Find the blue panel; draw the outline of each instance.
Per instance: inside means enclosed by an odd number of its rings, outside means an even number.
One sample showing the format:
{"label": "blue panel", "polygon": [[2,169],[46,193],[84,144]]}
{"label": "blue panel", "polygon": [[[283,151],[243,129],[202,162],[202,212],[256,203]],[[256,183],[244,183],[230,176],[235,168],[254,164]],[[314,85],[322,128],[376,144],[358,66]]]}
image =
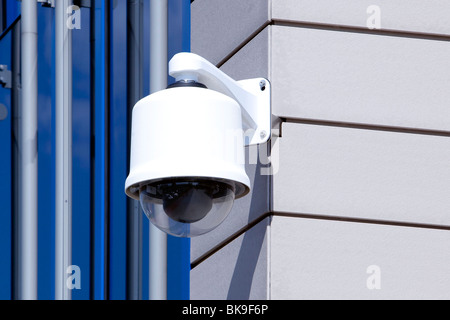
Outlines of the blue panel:
{"label": "blue panel", "polygon": [[142,235],[143,241],[142,248],[143,252],[142,257],[142,300],[149,300],[149,220],[144,216],[142,225],[143,229]]}
{"label": "blue panel", "polygon": [[126,266],[127,256],[126,252],[127,246],[127,200],[124,191],[124,183],[127,176],[127,112],[127,85],[126,78],[127,72],[126,68],[127,64],[127,37],[126,33],[127,27],[127,4],[126,0],[118,0],[112,10],[111,44],[110,48],[111,52],[111,80],[110,143],[110,225],[109,278],[109,298],[115,300],[122,300],[126,299]]}
{"label": "blue panel", "polygon": [[[0,102],[7,110],[8,115],[4,120],[0,120],[0,258],[0,300],[6,300],[11,298],[11,229],[11,215],[12,211],[11,202],[11,181],[11,127],[12,122],[11,101],[11,90],[0,87]],[[0,64],[8,65],[8,69],[11,69],[11,32],[0,41]]]}
{"label": "blue panel", "polygon": [[21,10],[20,12],[21,3],[20,1],[12,0],[7,0],[7,6],[6,10],[7,16],[7,27],[9,27],[16,19],[20,14]]}
{"label": "blue panel", "polygon": [[[90,26],[90,10],[83,7],[81,29],[73,31],[73,219],[73,263],[82,269],[81,290],[72,291],[74,299],[126,299],[126,197],[123,191],[127,165],[126,54],[126,0],[97,0],[95,10],[96,26]],[[39,32],[38,53],[38,125],[39,161],[38,278],[38,299],[55,299],[55,217],[55,172],[55,136],[55,91],[54,10],[38,5]],[[0,122],[0,234],[0,299],[10,299],[11,293],[11,117]],[[168,271],[169,275],[168,290],[169,299],[189,299],[190,244],[188,240],[169,237]],[[169,58],[179,51],[189,51],[190,21],[190,0],[171,0],[169,8]],[[143,220],[143,298],[148,300],[148,219]],[[91,91],[90,56],[90,27],[95,27],[95,85]],[[10,65],[10,35],[6,35],[0,42],[0,63]],[[7,2],[8,25],[20,14],[20,2],[12,0]],[[144,14],[144,58],[149,56],[148,15]],[[6,105],[10,114],[10,90],[0,88],[0,103]],[[147,57],[144,61],[144,94],[148,94],[149,65]],[[107,30],[107,4],[113,4],[111,30]],[[95,126],[95,141],[92,146],[90,125],[93,114]],[[92,170],[95,170],[93,190],[90,179]],[[91,197],[94,193],[93,206],[95,211],[91,212]],[[149,1],[144,1],[144,6],[147,13]],[[106,58],[111,48],[111,62]],[[107,39],[111,36],[111,45],[107,47]],[[94,168],[91,167],[92,156],[95,160]],[[93,94],[94,105],[90,106]]]}
{"label": "blue panel", "polygon": [[188,300],[190,295],[190,240],[177,238],[168,235],[168,300]]}
{"label": "blue panel", "polygon": [[72,222],[72,264],[79,266],[81,271],[81,290],[72,290],[72,300],[86,300],[90,298],[90,195],[90,139],[90,97],[90,52],[89,48],[90,44],[90,10],[87,8],[81,8],[81,30],[74,29],[72,33],[73,39],[73,117],[72,121],[73,127],[73,187],[72,191],[73,203],[72,213],[73,217]]}
{"label": "blue panel", "polygon": [[38,10],[38,126],[38,248],[38,298],[42,300],[54,299],[55,293],[55,262],[54,258],[55,250],[55,220],[54,216],[55,210],[55,176],[54,169],[55,165],[54,142],[54,138],[52,134],[54,131],[54,85],[55,81],[54,66],[54,10],[44,8],[39,5]]}
{"label": "blue panel", "polygon": [[106,39],[106,18],[107,13],[104,9],[108,0],[103,0],[99,1],[95,1],[96,6],[95,11],[95,86],[94,90],[95,94],[95,111],[95,161],[94,220],[94,251],[93,280],[93,298],[96,300],[103,300],[107,298],[106,286],[107,260],[106,262],[107,230],[105,199],[107,199],[105,164],[107,160],[106,146],[107,138],[106,128],[107,124],[105,116],[106,112],[106,97],[107,81],[105,74],[107,66],[105,60],[107,47],[105,47]]}

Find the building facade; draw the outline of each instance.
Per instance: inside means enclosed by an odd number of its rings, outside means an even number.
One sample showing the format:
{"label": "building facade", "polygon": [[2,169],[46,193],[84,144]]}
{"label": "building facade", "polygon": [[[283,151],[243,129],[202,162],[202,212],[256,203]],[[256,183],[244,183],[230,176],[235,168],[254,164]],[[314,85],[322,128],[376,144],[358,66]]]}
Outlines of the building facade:
{"label": "building facade", "polygon": [[[66,24],[72,35],[72,162],[71,233],[71,266],[66,274],[73,300],[104,300],[149,299],[149,220],[128,201],[124,191],[125,180],[128,175],[130,112],[137,100],[149,94],[150,86],[150,40],[150,1],[136,0],[93,0],[89,1],[73,1],[73,6],[67,7]],[[0,63],[8,73],[0,73],[0,191],[0,300],[23,298],[19,283],[22,264],[19,260],[21,247],[18,207],[22,201],[29,201],[27,193],[22,196],[18,190],[19,172],[21,112],[26,113],[22,108],[22,83],[27,79],[21,79],[21,33],[23,1],[0,0]],[[28,252],[37,256],[37,266],[31,270],[36,276],[31,280],[37,289],[32,296],[43,301],[55,299],[59,279],[55,275],[57,267],[57,235],[56,217],[61,214],[55,207],[56,110],[63,107],[56,101],[56,58],[61,51],[56,42],[56,15],[53,1],[36,1],[37,27],[37,132],[36,136],[37,180],[37,252]],[[189,240],[168,237],[168,299],[189,299]],[[186,0],[170,0],[168,6],[168,59],[178,52],[190,50],[190,2]],[[12,76],[10,83],[2,83],[8,74]],[[169,83],[175,79],[168,78]]]}
{"label": "building facade", "polygon": [[272,83],[273,130],[271,142],[256,149],[247,149],[247,171],[252,181],[252,195],[236,202],[228,219],[213,232],[191,240],[191,299],[449,299],[450,268],[450,214],[450,63],[450,25],[448,21],[449,3],[443,0],[429,2],[405,0],[347,1],[319,0],[195,0],[191,5],[191,51],[208,59],[236,80],[266,76]]}
{"label": "building facade", "polygon": [[[169,59],[176,53],[188,50],[203,56],[236,80],[264,77],[272,81],[272,138],[267,144],[246,148],[246,168],[251,181],[251,194],[236,202],[228,218],[214,231],[190,240],[168,237],[168,299],[450,299],[450,251],[450,101],[450,30],[448,1],[390,0],[225,0],[169,0]],[[123,192],[128,166],[130,114],[134,99],[149,94],[149,2],[144,0],[94,0],[72,2],[78,7],[72,30],[73,56],[73,145],[72,264],[77,286],[72,290],[72,299],[149,299],[149,223],[138,209],[138,229],[131,229],[130,213],[136,211]],[[18,299],[18,179],[17,164],[21,106],[20,50],[21,1],[0,0],[0,299]],[[38,135],[38,234],[37,297],[46,300],[55,298],[55,215],[55,63],[55,13],[50,1],[38,1]],[[136,16],[141,16],[142,34],[135,34]],[[134,42],[140,48],[129,51]]]}

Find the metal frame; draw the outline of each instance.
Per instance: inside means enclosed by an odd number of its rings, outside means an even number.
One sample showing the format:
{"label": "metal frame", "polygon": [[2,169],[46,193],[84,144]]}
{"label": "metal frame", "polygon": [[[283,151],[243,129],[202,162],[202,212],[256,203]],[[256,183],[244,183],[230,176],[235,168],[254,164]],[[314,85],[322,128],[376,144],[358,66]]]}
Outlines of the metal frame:
{"label": "metal frame", "polygon": [[[150,1],[150,94],[167,88],[168,50],[168,0]],[[150,223],[149,238],[149,296],[150,300],[167,300],[167,235]]]}
{"label": "metal frame", "polygon": [[[128,113],[128,137],[127,141],[131,141],[131,116],[133,107],[143,96],[143,0],[127,0],[127,7],[127,73]],[[139,201],[127,198],[127,295],[127,299],[132,300],[142,300],[142,244],[143,236],[142,232],[143,216]]]}
{"label": "metal frame", "polygon": [[72,5],[72,0],[57,0],[55,8],[55,49],[56,81],[55,85],[56,97],[56,113],[55,120],[56,128],[55,137],[56,141],[55,150],[56,165],[55,172],[56,179],[55,182],[55,300],[71,300],[71,291],[66,284],[67,274],[67,269],[71,265],[72,257],[72,33],[67,24],[67,8]]}
{"label": "metal frame", "polygon": [[18,298],[24,300],[37,300],[37,278],[38,220],[38,191],[38,164],[37,141],[37,68],[37,2],[33,0],[22,0],[22,20],[21,40],[22,50],[21,54],[22,68],[22,122],[20,136],[21,155],[20,160],[20,198],[18,222],[19,226],[19,289]]}

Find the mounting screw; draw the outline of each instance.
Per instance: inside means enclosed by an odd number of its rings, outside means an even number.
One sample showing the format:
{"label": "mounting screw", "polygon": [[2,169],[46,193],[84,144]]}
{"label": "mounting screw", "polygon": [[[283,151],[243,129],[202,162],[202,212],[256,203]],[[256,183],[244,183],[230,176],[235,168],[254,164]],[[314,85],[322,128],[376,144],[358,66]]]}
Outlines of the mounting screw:
{"label": "mounting screw", "polygon": [[266,87],[266,81],[264,80],[262,80],[259,85],[260,85],[260,87],[261,91],[265,91]]}
{"label": "mounting screw", "polygon": [[261,131],[260,136],[261,139],[263,139],[267,136],[267,132],[265,131]]}

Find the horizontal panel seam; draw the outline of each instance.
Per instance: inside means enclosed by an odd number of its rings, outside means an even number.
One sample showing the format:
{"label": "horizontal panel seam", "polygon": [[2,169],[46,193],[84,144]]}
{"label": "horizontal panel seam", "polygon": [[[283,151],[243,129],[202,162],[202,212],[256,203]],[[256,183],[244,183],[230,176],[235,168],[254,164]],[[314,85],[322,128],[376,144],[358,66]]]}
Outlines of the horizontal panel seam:
{"label": "horizontal panel seam", "polygon": [[271,213],[267,212],[234,233],[212,248],[196,259],[192,262],[191,263],[191,269],[195,268],[195,267],[221,249],[255,226],[262,221],[271,215]]}
{"label": "horizontal panel seam", "polygon": [[223,241],[206,252],[198,258],[191,262],[191,270],[193,269],[230,243],[268,217],[284,217],[304,219],[319,220],[327,221],[346,222],[363,224],[402,227],[426,229],[450,231],[450,226],[431,224],[389,220],[382,220],[362,218],[338,216],[333,216],[325,214],[297,213],[275,211],[273,212],[267,212],[232,235],[227,238]]}
{"label": "horizontal panel seam", "polygon": [[429,33],[425,33],[387,29],[371,29],[360,27],[345,25],[341,25],[321,23],[303,22],[278,19],[273,20],[268,20],[264,23],[236,47],[219,62],[215,65],[220,68],[223,65],[229,60],[238,52],[250,42],[261,32],[267,27],[272,25],[277,26],[302,28],[323,30],[332,31],[354,33],[359,33],[371,35],[375,35],[395,37],[420,39],[450,42],[450,35],[446,35]]}
{"label": "horizontal panel seam", "polygon": [[229,60],[238,52],[250,42],[260,33],[268,26],[270,25],[270,21],[268,20],[264,23],[249,36],[236,47],[218,63],[215,65],[219,68],[222,66]]}
{"label": "horizontal panel seam", "polygon": [[401,221],[389,220],[382,220],[363,218],[350,217],[338,216],[334,216],[323,214],[302,213],[282,212],[272,212],[271,215],[273,216],[305,219],[320,220],[355,223],[375,225],[382,225],[413,228],[428,229],[443,230],[450,231],[450,226],[433,224],[419,223]]}
{"label": "horizontal panel seam", "polygon": [[279,19],[275,19],[271,21],[271,25],[277,26],[288,27],[302,28],[324,30],[331,31],[355,33],[360,33],[364,34],[385,36],[420,39],[442,41],[450,41],[450,35],[437,34],[433,33],[416,32],[403,30],[385,29],[371,29],[362,27],[346,25],[342,25],[323,23],[309,22],[295,21]]}
{"label": "horizontal panel seam", "polygon": [[355,123],[335,121],[321,120],[310,119],[294,118],[281,118],[283,124],[284,123],[305,124],[310,125],[323,126],[345,128],[367,130],[388,132],[399,133],[414,134],[421,135],[428,135],[444,137],[450,137],[450,131],[437,130],[406,127],[384,126],[385,125],[367,124]]}
{"label": "horizontal panel seam", "polygon": [[402,30],[386,29],[372,29],[361,27],[346,25],[329,24],[325,23],[307,22],[295,21],[279,19],[274,19],[272,20],[268,20],[264,23],[232,50],[221,60],[215,65],[219,68],[222,66],[251,41],[268,26],[275,26],[290,27],[321,30],[341,32],[356,33],[385,36],[407,38],[441,41],[450,42],[450,35],[437,34],[433,33],[425,33]]}

